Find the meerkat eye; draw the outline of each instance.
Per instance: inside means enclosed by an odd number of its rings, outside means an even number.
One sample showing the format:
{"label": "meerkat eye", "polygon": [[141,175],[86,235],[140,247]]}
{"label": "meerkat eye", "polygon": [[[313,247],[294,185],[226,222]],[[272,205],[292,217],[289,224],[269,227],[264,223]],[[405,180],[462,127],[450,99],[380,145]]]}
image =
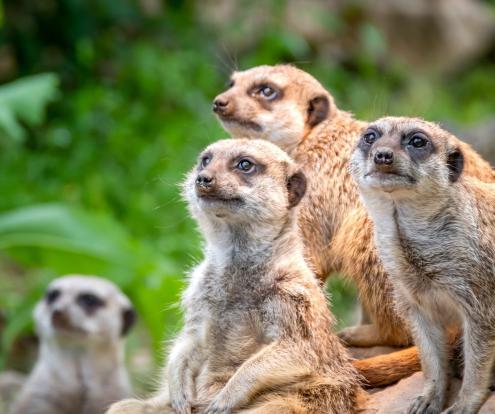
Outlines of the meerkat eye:
{"label": "meerkat eye", "polygon": [[415,148],[421,148],[426,146],[428,141],[423,136],[419,134],[415,134],[410,140],[408,144],[409,145],[413,146]]}
{"label": "meerkat eye", "polygon": [[229,88],[233,87],[235,83],[235,81],[231,79],[231,80],[228,81],[226,86]]}
{"label": "meerkat eye", "polygon": [[241,159],[238,163],[236,167],[240,170],[246,173],[253,172],[255,168],[255,164],[249,160],[247,159]]}
{"label": "meerkat eye", "polygon": [[204,156],[201,160],[201,166],[204,167],[205,167],[210,163],[211,159],[209,156]]}
{"label": "meerkat eye", "polygon": [[277,91],[273,88],[268,86],[264,86],[259,89],[260,96],[261,94],[265,99],[270,100],[275,99],[277,96]]}
{"label": "meerkat eye", "polygon": [[363,136],[363,141],[368,144],[371,145],[376,141],[377,137],[377,133],[373,131],[367,131]]}
{"label": "meerkat eye", "polygon": [[83,293],[77,296],[76,302],[84,309],[88,311],[91,311],[103,306],[105,304],[103,300],[97,296],[91,293]]}
{"label": "meerkat eye", "polygon": [[50,304],[54,303],[61,293],[60,290],[56,289],[52,289],[47,292],[45,296],[47,303]]}

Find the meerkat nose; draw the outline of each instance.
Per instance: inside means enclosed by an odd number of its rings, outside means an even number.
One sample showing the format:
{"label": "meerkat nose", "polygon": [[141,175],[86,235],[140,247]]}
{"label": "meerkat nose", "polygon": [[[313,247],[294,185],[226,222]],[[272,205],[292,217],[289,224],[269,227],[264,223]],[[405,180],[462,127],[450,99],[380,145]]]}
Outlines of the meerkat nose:
{"label": "meerkat nose", "polygon": [[228,110],[229,106],[229,100],[228,100],[224,98],[216,98],[213,103],[213,110],[214,112],[219,114],[223,114]]}
{"label": "meerkat nose", "polygon": [[214,181],[214,177],[204,173],[202,173],[197,176],[196,181],[196,186],[201,188],[203,189],[207,189],[211,187],[213,185]]}
{"label": "meerkat nose", "polygon": [[394,159],[394,155],[393,151],[386,149],[378,149],[374,156],[374,160],[375,164],[380,165],[384,164],[386,165],[390,165],[393,163]]}

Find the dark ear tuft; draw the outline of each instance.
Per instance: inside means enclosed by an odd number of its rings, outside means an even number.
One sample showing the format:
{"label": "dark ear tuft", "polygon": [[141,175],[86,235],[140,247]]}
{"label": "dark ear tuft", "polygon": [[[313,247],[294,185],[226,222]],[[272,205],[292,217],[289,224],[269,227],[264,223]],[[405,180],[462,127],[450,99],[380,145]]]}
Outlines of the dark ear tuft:
{"label": "dark ear tuft", "polygon": [[305,175],[301,171],[297,171],[297,172],[290,176],[287,181],[288,196],[289,202],[289,208],[292,208],[298,204],[306,192],[307,182]]}
{"label": "dark ear tuft", "polygon": [[327,118],[329,114],[329,101],[327,97],[323,95],[314,98],[309,101],[308,114],[308,120],[307,122],[310,127],[314,127],[315,126]]}
{"label": "dark ear tuft", "polygon": [[448,154],[447,163],[449,170],[449,180],[452,182],[456,182],[459,178],[463,170],[464,164],[464,157],[460,149],[456,148]]}
{"label": "dark ear tuft", "polygon": [[137,319],[137,314],[135,310],[131,307],[131,308],[124,309],[122,312],[122,323],[121,336],[123,336],[127,335],[130,330],[135,323]]}

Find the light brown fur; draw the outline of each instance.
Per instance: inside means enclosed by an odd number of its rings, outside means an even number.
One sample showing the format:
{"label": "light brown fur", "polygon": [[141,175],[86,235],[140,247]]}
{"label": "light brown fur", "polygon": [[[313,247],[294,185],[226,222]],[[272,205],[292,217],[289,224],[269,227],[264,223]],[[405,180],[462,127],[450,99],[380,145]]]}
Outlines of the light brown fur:
{"label": "light brown fur", "polygon": [[[332,97],[315,78],[303,71],[288,65],[255,67],[232,75],[233,85],[215,99],[214,109],[224,127],[235,137],[243,136],[266,139],[277,144],[296,160],[308,178],[308,194],[301,204],[299,220],[305,246],[306,256],[319,278],[323,280],[332,272],[342,273],[356,284],[364,311],[372,323],[344,329],[339,335],[351,346],[395,345],[402,346],[411,344],[411,338],[405,325],[394,309],[391,285],[375,251],[371,222],[359,198],[356,186],[348,173],[348,162],[356,139],[367,123],[353,118],[351,114],[337,108]],[[465,157],[465,174],[487,181],[495,181],[495,173],[487,162],[465,143],[459,142]],[[278,97],[271,99],[263,98],[261,87],[271,85],[280,92]],[[324,98],[327,103],[325,112]]]}
{"label": "light brown fur", "polygon": [[462,386],[455,403],[445,412],[451,414],[476,414],[487,397],[495,359],[495,302],[492,295],[495,290],[495,183],[484,183],[463,174],[463,154],[459,140],[436,125],[419,119],[387,117],[373,122],[362,136],[351,160],[351,169],[374,223],[374,233],[380,256],[391,278],[399,310],[406,316],[421,352],[421,363],[425,377],[424,394],[417,398],[409,410],[409,414],[436,414],[444,409],[452,366],[450,362],[452,350],[448,340],[450,332],[462,332],[464,372]]}
{"label": "light brown fur", "polygon": [[[285,152],[267,141],[241,139],[220,141],[209,146],[200,156],[199,165],[191,171],[184,185],[185,197],[205,239],[204,260],[192,272],[189,285],[184,294],[185,326],[171,348],[162,388],[153,401],[126,401],[113,406],[110,413],[220,413],[269,414],[354,413],[361,392],[357,375],[346,351],[331,330],[334,320],[328,308],[323,290],[304,260],[302,243],[297,229],[296,206],[304,195],[306,183],[304,176]],[[241,165],[247,165],[250,170],[242,170]]]}

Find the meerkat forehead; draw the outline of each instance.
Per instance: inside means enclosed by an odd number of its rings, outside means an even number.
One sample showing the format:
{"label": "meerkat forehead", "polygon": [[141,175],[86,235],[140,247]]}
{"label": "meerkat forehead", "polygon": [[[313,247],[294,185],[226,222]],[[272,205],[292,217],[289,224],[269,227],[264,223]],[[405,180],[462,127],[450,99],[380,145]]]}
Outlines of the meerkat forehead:
{"label": "meerkat forehead", "polygon": [[275,164],[284,163],[292,165],[294,163],[290,157],[282,150],[277,146],[268,141],[259,139],[252,139],[242,138],[238,139],[230,139],[218,141],[208,146],[201,154],[210,153],[226,159],[234,158],[240,156],[251,156],[259,160],[272,165]]}
{"label": "meerkat forehead", "polygon": [[274,82],[280,87],[287,87],[296,86],[299,90],[302,86],[312,90],[321,90],[327,92],[324,88],[314,77],[300,69],[290,65],[276,65],[274,66],[264,65],[255,67],[242,71],[234,72],[231,78],[234,83],[255,83]]}
{"label": "meerkat forehead", "polygon": [[48,286],[48,290],[61,290],[65,293],[77,293],[83,291],[88,291],[96,294],[102,298],[107,298],[114,297],[123,305],[130,305],[130,302],[126,296],[111,282],[96,276],[74,275],[67,275],[55,280]]}
{"label": "meerkat forehead", "polygon": [[419,130],[424,132],[430,136],[434,140],[440,142],[446,142],[450,134],[438,125],[420,118],[400,117],[383,117],[371,123],[368,128],[371,129],[377,129],[383,134],[391,135],[398,134],[405,134]]}

